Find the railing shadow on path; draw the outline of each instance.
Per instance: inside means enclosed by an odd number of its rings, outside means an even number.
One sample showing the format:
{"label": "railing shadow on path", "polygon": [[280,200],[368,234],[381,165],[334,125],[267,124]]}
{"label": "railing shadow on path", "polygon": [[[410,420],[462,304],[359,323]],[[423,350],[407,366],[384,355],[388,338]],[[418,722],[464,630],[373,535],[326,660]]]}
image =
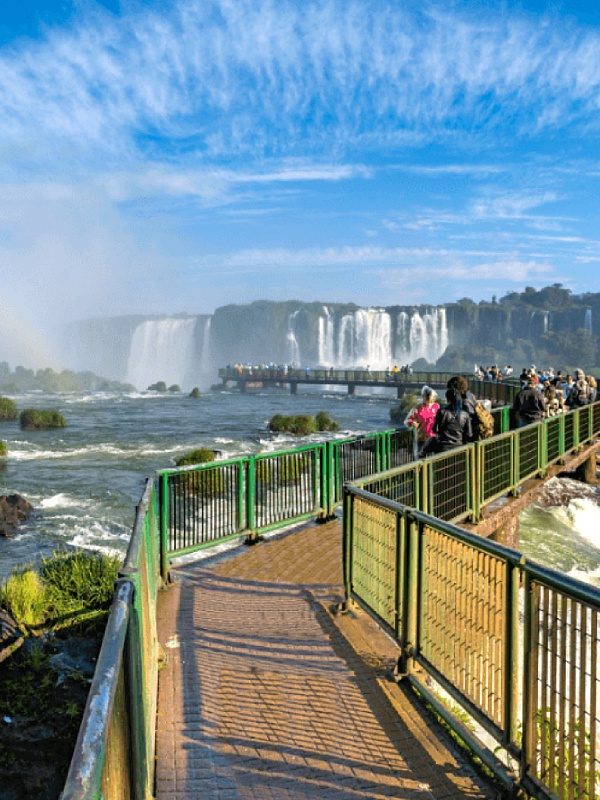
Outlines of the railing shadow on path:
{"label": "railing shadow on path", "polygon": [[[255,552],[241,551],[222,566],[190,565],[175,571],[175,581],[159,604],[159,637],[170,657],[159,683],[159,728],[157,744],[157,800],[173,800],[195,791],[204,798],[348,798],[353,796],[415,798],[494,798],[498,794],[475,779],[471,768],[456,759],[445,742],[429,730],[426,715],[395,683],[384,691],[385,673],[394,664],[394,649],[381,632],[364,634],[369,618],[335,617],[330,610],[342,597],[341,570],[336,584],[323,583],[314,568],[310,585],[276,581],[276,560],[286,569],[286,551],[295,536],[317,544],[320,531],[308,530],[268,543],[273,580],[254,577]],[[391,701],[389,691],[397,695],[396,704]],[[307,561],[311,551],[305,546]]]}

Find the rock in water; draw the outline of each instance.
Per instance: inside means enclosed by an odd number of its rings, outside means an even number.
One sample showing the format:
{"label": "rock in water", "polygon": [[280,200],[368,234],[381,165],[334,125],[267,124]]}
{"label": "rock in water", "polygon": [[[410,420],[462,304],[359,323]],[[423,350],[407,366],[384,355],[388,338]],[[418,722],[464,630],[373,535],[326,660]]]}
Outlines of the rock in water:
{"label": "rock in water", "polygon": [[0,536],[5,538],[15,533],[18,525],[29,517],[33,509],[30,503],[21,496],[17,494],[0,496]]}

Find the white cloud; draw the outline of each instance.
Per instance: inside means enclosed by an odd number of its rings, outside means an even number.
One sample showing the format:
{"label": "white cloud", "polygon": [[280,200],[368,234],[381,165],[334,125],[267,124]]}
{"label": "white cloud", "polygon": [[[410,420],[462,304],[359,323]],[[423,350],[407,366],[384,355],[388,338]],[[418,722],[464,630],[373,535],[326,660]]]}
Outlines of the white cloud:
{"label": "white cloud", "polygon": [[434,10],[412,13],[387,0],[372,4],[363,0],[329,0],[302,3],[265,0],[190,0],[169,5],[139,7],[118,19],[110,15],[80,16],[72,27],[52,30],[44,41],[18,41],[0,55],[0,140],[34,143],[41,148],[67,142],[80,157],[93,147],[119,159],[133,153],[150,153],[163,147],[162,139],[185,142],[183,153],[217,156],[249,153],[293,154],[308,144],[316,151],[353,147],[357,142],[376,141],[381,145],[399,135],[434,138],[458,128],[465,134],[499,127],[515,133],[596,123],[600,86],[600,38],[597,32],[512,14],[472,14]]}

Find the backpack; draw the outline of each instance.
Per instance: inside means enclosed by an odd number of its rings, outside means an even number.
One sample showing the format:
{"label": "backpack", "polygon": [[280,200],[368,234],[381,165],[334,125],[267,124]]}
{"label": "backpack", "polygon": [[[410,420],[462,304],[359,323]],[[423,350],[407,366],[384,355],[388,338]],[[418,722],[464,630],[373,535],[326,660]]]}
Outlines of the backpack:
{"label": "backpack", "polygon": [[478,401],[475,405],[475,415],[477,419],[477,440],[486,439],[492,437],[494,433],[494,419],[491,413]]}

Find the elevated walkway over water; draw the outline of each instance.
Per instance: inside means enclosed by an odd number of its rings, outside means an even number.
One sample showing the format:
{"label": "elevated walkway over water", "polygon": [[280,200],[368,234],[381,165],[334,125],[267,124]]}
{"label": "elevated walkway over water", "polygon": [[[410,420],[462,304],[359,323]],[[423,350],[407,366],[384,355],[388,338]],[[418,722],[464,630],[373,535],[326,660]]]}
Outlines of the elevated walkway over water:
{"label": "elevated walkway over water", "polygon": [[[395,372],[388,370],[348,369],[297,369],[278,367],[228,367],[219,369],[219,376],[225,389],[233,382],[242,393],[255,388],[274,387],[290,387],[291,394],[297,394],[300,385],[325,387],[338,386],[346,386],[349,395],[354,395],[357,387],[395,389],[399,399],[407,392],[419,390],[426,384],[437,389],[446,389],[447,381],[456,373],[450,372]],[[471,388],[479,398],[502,404],[511,403],[520,388],[518,379],[511,378],[501,381],[471,381]]]}
{"label": "elevated walkway over water", "polygon": [[398,658],[397,648],[366,614],[339,614],[334,610],[343,597],[341,524],[337,521],[321,525],[310,525],[259,544],[172,569],[173,585],[159,595],[158,635],[168,661],[159,675],[156,800],[228,800],[375,799],[388,797],[429,800],[500,797],[496,789],[484,783],[467,760],[456,752],[441,727],[415,699],[410,689],[388,677]]}

